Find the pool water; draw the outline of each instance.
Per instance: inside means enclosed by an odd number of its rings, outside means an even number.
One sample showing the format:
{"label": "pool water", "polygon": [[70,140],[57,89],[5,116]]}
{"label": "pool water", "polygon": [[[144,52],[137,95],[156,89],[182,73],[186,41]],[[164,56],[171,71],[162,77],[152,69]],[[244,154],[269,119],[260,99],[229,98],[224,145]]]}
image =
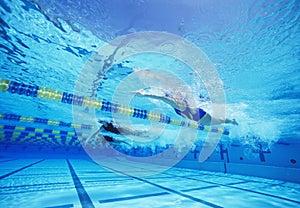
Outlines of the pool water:
{"label": "pool water", "polygon": [[[0,204],[4,207],[219,207],[300,207],[300,152],[299,109],[300,23],[300,1],[270,0],[223,1],[145,0],[82,0],[78,1],[40,0],[1,0],[0,5],[0,168]],[[239,125],[225,124],[211,126],[201,125],[179,116],[169,104],[153,97],[136,96],[133,92],[144,88],[145,92],[162,93],[158,88],[163,88],[168,96],[185,95],[210,114],[216,113],[237,121]],[[120,134],[104,131],[90,138],[99,126],[98,120],[113,121],[120,127],[129,128],[141,133]],[[168,94],[170,89],[175,89],[174,94]]]}

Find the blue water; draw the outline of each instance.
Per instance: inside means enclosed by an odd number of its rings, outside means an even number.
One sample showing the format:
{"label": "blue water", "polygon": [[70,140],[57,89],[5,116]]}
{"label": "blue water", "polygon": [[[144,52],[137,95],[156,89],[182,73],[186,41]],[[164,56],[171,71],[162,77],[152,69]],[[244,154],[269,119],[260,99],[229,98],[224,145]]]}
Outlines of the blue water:
{"label": "blue water", "polygon": [[[6,207],[169,207],[299,207],[300,158],[299,103],[300,87],[299,83],[300,49],[299,45],[300,31],[300,1],[253,0],[241,1],[192,1],[127,0],[102,1],[88,0],[75,1],[35,0],[1,0],[0,5],[0,65],[0,79],[32,86],[46,87],[60,91],[98,99],[102,98],[124,106],[142,109],[166,115],[175,120],[186,121],[176,114],[170,105],[158,100],[142,97],[133,97],[132,91],[148,83],[166,88],[174,86],[181,92],[190,93],[194,98],[196,103],[209,112],[214,108],[214,92],[223,92],[217,107],[228,118],[235,118],[240,125],[236,126],[228,124],[215,126],[230,131],[229,135],[209,134],[205,131],[120,115],[41,98],[10,93],[0,87],[0,204]],[[118,152],[94,152],[100,144],[82,142],[96,129],[83,129],[45,123],[12,119],[12,115],[16,116],[38,118],[67,123],[85,124],[97,127],[97,119],[116,119],[117,124],[149,132],[146,137],[141,136],[104,134],[129,143],[105,144]],[[102,57],[103,48],[117,39],[147,31],[162,32],[158,37],[166,35],[170,38],[159,47],[164,54],[145,51],[119,60],[110,50]],[[133,68],[148,69],[159,75],[167,75],[169,81],[162,83],[147,78],[139,80],[134,77]],[[182,59],[170,55],[172,51],[179,51],[178,56],[192,58],[201,55],[200,68],[194,69]],[[201,51],[177,48],[172,45],[177,37],[191,43]],[[202,164],[198,161],[200,152],[209,149]],[[106,69],[103,65],[103,60],[116,61]],[[38,135],[38,130],[51,130],[51,134]],[[29,127],[35,130],[15,128],[8,130],[8,126]],[[78,137],[64,136],[65,132],[76,133]],[[135,47],[147,48],[146,40]],[[197,74],[197,70],[203,70],[205,74]],[[128,52],[134,46],[127,45]],[[102,153],[104,158],[97,158]]]}

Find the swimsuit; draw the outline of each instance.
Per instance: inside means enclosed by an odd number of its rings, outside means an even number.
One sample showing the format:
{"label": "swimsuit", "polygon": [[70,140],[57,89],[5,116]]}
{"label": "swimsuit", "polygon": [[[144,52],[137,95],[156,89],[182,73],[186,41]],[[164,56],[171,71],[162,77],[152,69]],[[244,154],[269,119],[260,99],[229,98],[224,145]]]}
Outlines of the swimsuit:
{"label": "swimsuit", "polygon": [[106,135],[102,137],[108,142],[115,142],[113,138],[114,137],[106,136]]}
{"label": "swimsuit", "polygon": [[[174,108],[175,112],[179,115],[189,119],[193,120],[197,122],[203,118],[206,114],[206,113],[203,109],[199,108],[190,108],[186,100],[184,100],[184,101],[186,108],[184,110],[180,110],[176,108]],[[165,93],[165,96],[168,97],[172,98],[172,97],[169,93]]]}
{"label": "swimsuit", "polygon": [[194,108],[196,109],[192,108],[192,109],[188,107],[186,107],[184,111],[174,108],[176,109],[174,109],[177,114],[186,118],[193,120],[197,122],[201,119],[206,115],[206,113],[203,109],[199,108]]}
{"label": "swimsuit", "polygon": [[104,126],[103,127],[106,131],[116,134],[120,134],[121,132],[117,129],[119,128],[116,128],[113,124],[109,123],[108,122],[107,126],[102,125]]}

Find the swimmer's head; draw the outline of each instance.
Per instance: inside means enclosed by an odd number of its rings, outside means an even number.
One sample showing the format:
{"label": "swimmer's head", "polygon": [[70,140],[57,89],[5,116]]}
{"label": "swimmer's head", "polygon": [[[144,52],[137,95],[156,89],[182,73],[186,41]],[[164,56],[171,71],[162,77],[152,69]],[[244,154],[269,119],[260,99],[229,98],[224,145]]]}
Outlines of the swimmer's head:
{"label": "swimmer's head", "polygon": [[141,71],[141,69],[137,68],[131,68],[131,70],[127,73],[130,74]]}
{"label": "swimmer's head", "polygon": [[106,126],[110,123],[112,122],[110,121],[109,121],[106,119],[98,119],[98,122],[103,125]]}
{"label": "swimmer's head", "polygon": [[131,69],[135,72],[141,71],[141,69],[137,68],[133,68]]}

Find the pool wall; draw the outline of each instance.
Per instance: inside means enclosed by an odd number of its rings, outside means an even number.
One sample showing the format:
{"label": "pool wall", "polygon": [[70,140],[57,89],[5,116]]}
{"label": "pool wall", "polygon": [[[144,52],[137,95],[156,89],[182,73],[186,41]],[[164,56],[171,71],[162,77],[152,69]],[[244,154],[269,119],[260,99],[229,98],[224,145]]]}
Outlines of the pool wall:
{"label": "pool wall", "polygon": [[[298,152],[300,145],[296,144],[276,143],[271,146],[269,150],[255,149],[241,145],[234,144],[230,145],[220,144],[218,146],[211,156],[203,163],[199,162],[199,150],[202,146],[198,146],[194,151],[190,151],[176,166],[179,167],[197,170],[201,170],[227,173],[244,175],[249,176],[253,176],[271,179],[274,179],[292,182],[300,183],[300,175],[299,154]],[[159,156],[159,160],[150,159],[145,161],[162,165],[167,164],[166,160],[173,160],[174,156],[169,154],[169,156],[163,153]]]}

